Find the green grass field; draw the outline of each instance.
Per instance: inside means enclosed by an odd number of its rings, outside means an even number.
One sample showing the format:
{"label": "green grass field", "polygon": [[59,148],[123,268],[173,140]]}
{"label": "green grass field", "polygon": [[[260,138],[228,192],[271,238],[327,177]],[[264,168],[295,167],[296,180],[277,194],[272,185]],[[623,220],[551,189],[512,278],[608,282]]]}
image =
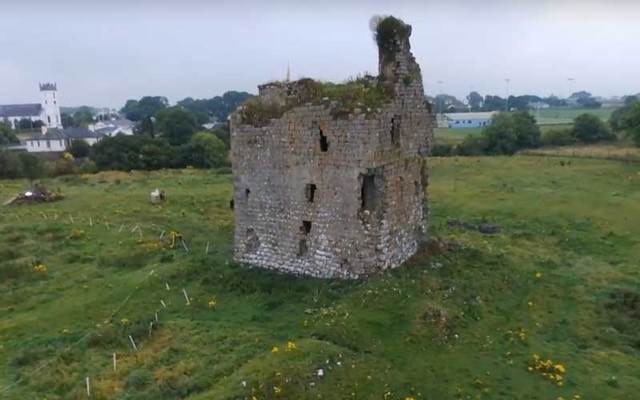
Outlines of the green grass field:
{"label": "green grass field", "polygon": [[[550,108],[545,110],[535,111],[530,112],[535,118],[542,132],[551,129],[558,129],[571,128],[576,117],[585,113],[592,114],[597,116],[604,121],[607,122],[615,108],[587,109]],[[480,135],[482,128],[455,129],[447,128],[436,128],[434,131],[435,142],[439,144],[448,144],[455,145],[460,143],[469,135]]]}
{"label": "green grass field", "polygon": [[559,108],[551,108],[538,111],[532,111],[531,113],[536,119],[539,125],[572,124],[574,119],[578,116],[585,113],[595,115],[606,122],[609,118],[615,109],[616,108],[585,109],[575,108],[577,109]]}
{"label": "green grass field", "polygon": [[[57,203],[0,207],[0,397],[10,399],[86,399],[85,377],[89,377],[93,399],[520,399],[636,399],[640,388],[640,268],[640,165],[577,159],[563,166],[556,157],[432,158],[430,237],[447,241],[448,246],[432,246],[399,269],[361,282],[326,281],[292,277],[238,265],[232,261],[231,177],[227,174],[191,170],[145,173],[104,173],[92,176],[60,178],[46,182],[50,188],[60,188],[67,198]],[[502,225],[502,233],[493,236],[447,227],[450,217],[472,222],[485,220]],[[26,188],[26,182],[1,181],[0,200]],[[148,203],[148,193],[157,187],[167,190],[168,201],[159,207]],[[188,253],[178,238],[171,246],[171,230],[182,233]],[[133,351],[129,335],[134,339],[139,351]],[[117,371],[112,368],[113,353],[117,358]]]}

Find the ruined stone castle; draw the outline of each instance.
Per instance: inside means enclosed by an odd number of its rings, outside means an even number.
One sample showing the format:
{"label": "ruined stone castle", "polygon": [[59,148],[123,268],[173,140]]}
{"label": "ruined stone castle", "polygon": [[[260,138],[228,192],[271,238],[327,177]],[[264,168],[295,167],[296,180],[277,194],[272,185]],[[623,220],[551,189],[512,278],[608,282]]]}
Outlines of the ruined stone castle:
{"label": "ruined stone castle", "polygon": [[426,194],[428,175],[426,160],[435,124],[434,114],[425,98],[420,69],[410,50],[411,26],[390,16],[378,22],[375,35],[379,51],[379,76],[360,78],[341,85],[322,83],[307,79],[291,82],[276,82],[259,86],[259,95],[231,116],[231,153],[234,182],[235,236],[235,259],[241,262],[291,273],[328,278],[357,278],[398,266],[414,254],[426,240],[428,212]]}

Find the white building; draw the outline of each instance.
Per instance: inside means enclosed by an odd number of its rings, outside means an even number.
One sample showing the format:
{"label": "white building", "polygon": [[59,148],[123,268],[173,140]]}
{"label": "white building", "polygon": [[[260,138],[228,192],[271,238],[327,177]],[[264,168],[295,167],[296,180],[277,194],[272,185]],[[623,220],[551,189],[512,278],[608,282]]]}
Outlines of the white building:
{"label": "white building", "polygon": [[89,126],[89,129],[96,133],[108,136],[115,136],[119,134],[128,135],[133,135],[134,133],[135,123],[127,119],[116,119],[114,120],[99,121]]}
{"label": "white building", "polygon": [[57,85],[54,83],[42,83],[39,85],[41,97],[40,103],[24,104],[0,105],[0,121],[4,121],[9,122],[14,129],[18,127],[21,120],[28,120],[33,122],[42,121],[43,127],[50,128],[62,128],[62,122],[60,113],[59,100],[57,94]]}
{"label": "white building", "polygon": [[88,143],[89,145],[93,145],[101,140],[103,136],[97,133],[91,131],[85,128],[81,128],[71,127],[73,128],[59,129],[57,128],[49,129],[43,134],[38,134],[26,140],[25,143],[27,152],[35,153],[50,152],[61,152],[68,151],[74,141],[82,140]]}
{"label": "white building", "polygon": [[458,129],[459,128],[481,128],[490,125],[492,122],[492,118],[497,112],[470,112],[468,113],[448,113],[444,114],[447,122],[448,128]]}

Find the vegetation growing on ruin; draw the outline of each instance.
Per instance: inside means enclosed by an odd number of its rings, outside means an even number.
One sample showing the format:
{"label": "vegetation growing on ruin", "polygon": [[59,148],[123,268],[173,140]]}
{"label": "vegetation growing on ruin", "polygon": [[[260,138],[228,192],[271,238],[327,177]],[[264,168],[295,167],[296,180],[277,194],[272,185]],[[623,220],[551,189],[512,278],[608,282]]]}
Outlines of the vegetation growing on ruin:
{"label": "vegetation growing on ruin", "polygon": [[383,57],[385,62],[392,61],[395,57],[396,52],[399,50],[398,45],[398,39],[407,39],[411,33],[411,27],[399,19],[392,16],[388,16],[383,18],[378,22],[374,32],[374,38]]}
{"label": "vegetation growing on ruin", "polygon": [[[56,203],[0,208],[0,397],[10,399],[86,399],[85,377],[91,378],[91,399],[302,399],[552,399],[632,399],[640,390],[640,297],[638,268],[640,227],[633,218],[640,214],[640,164],[599,160],[516,156],[502,157],[432,159],[430,183],[430,237],[442,239],[401,268],[361,282],[339,282],[287,276],[233,263],[233,212],[228,208],[232,190],[232,176],[211,171],[183,170],[126,173],[116,172],[53,179],[42,182],[49,188],[61,188],[66,198]],[[472,223],[487,221],[502,226],[501,234],[489,235],[447,224],[453,218]],[[27,181],[0,181],[0,199],[6,199],[28,186]],[[150,206],[147,195],[157,187],[166,191],[167,202]],[[547,360],[553,360],[553,380],[549,376]],[[133,350],[128,335],[133,337],[139,350]],[[113,352],[117,354],[117,371],[112,366]]]}
{"label": "vegetation growing on ruin", "polygon": [[362,77],[351,79],[343,83],[322,82],[307,78],[292,83],[278,82],[271,83],[277,85],[289,85],[296,88],[298,95],[287,97],[284,105],[276,103],[259,96],[248,100],[243,106],[240,112],[242,122],[254,126],[259,127],[267,125],[271,119],[280,118],[286,112],[296,107],[306,104],[322,104],[331,108],[331,113],[334,118],[344,118],[358,111],[366,115],[371,115],[377,112],[393,99],[393,95],[389,89],[383,87],[375,77],[367,75]]}

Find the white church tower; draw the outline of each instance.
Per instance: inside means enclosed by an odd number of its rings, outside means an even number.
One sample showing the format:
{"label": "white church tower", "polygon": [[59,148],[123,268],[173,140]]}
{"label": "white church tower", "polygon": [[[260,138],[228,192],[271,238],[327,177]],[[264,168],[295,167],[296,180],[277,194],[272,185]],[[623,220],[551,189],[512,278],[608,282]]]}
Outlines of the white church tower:
{"label": "white church tower", "polygon": [[62,128],[61,115],[57,97],[57,85],[54,83],[40,83],[41,101],[42,112],[41,117],[45,127],[52,128]]}

